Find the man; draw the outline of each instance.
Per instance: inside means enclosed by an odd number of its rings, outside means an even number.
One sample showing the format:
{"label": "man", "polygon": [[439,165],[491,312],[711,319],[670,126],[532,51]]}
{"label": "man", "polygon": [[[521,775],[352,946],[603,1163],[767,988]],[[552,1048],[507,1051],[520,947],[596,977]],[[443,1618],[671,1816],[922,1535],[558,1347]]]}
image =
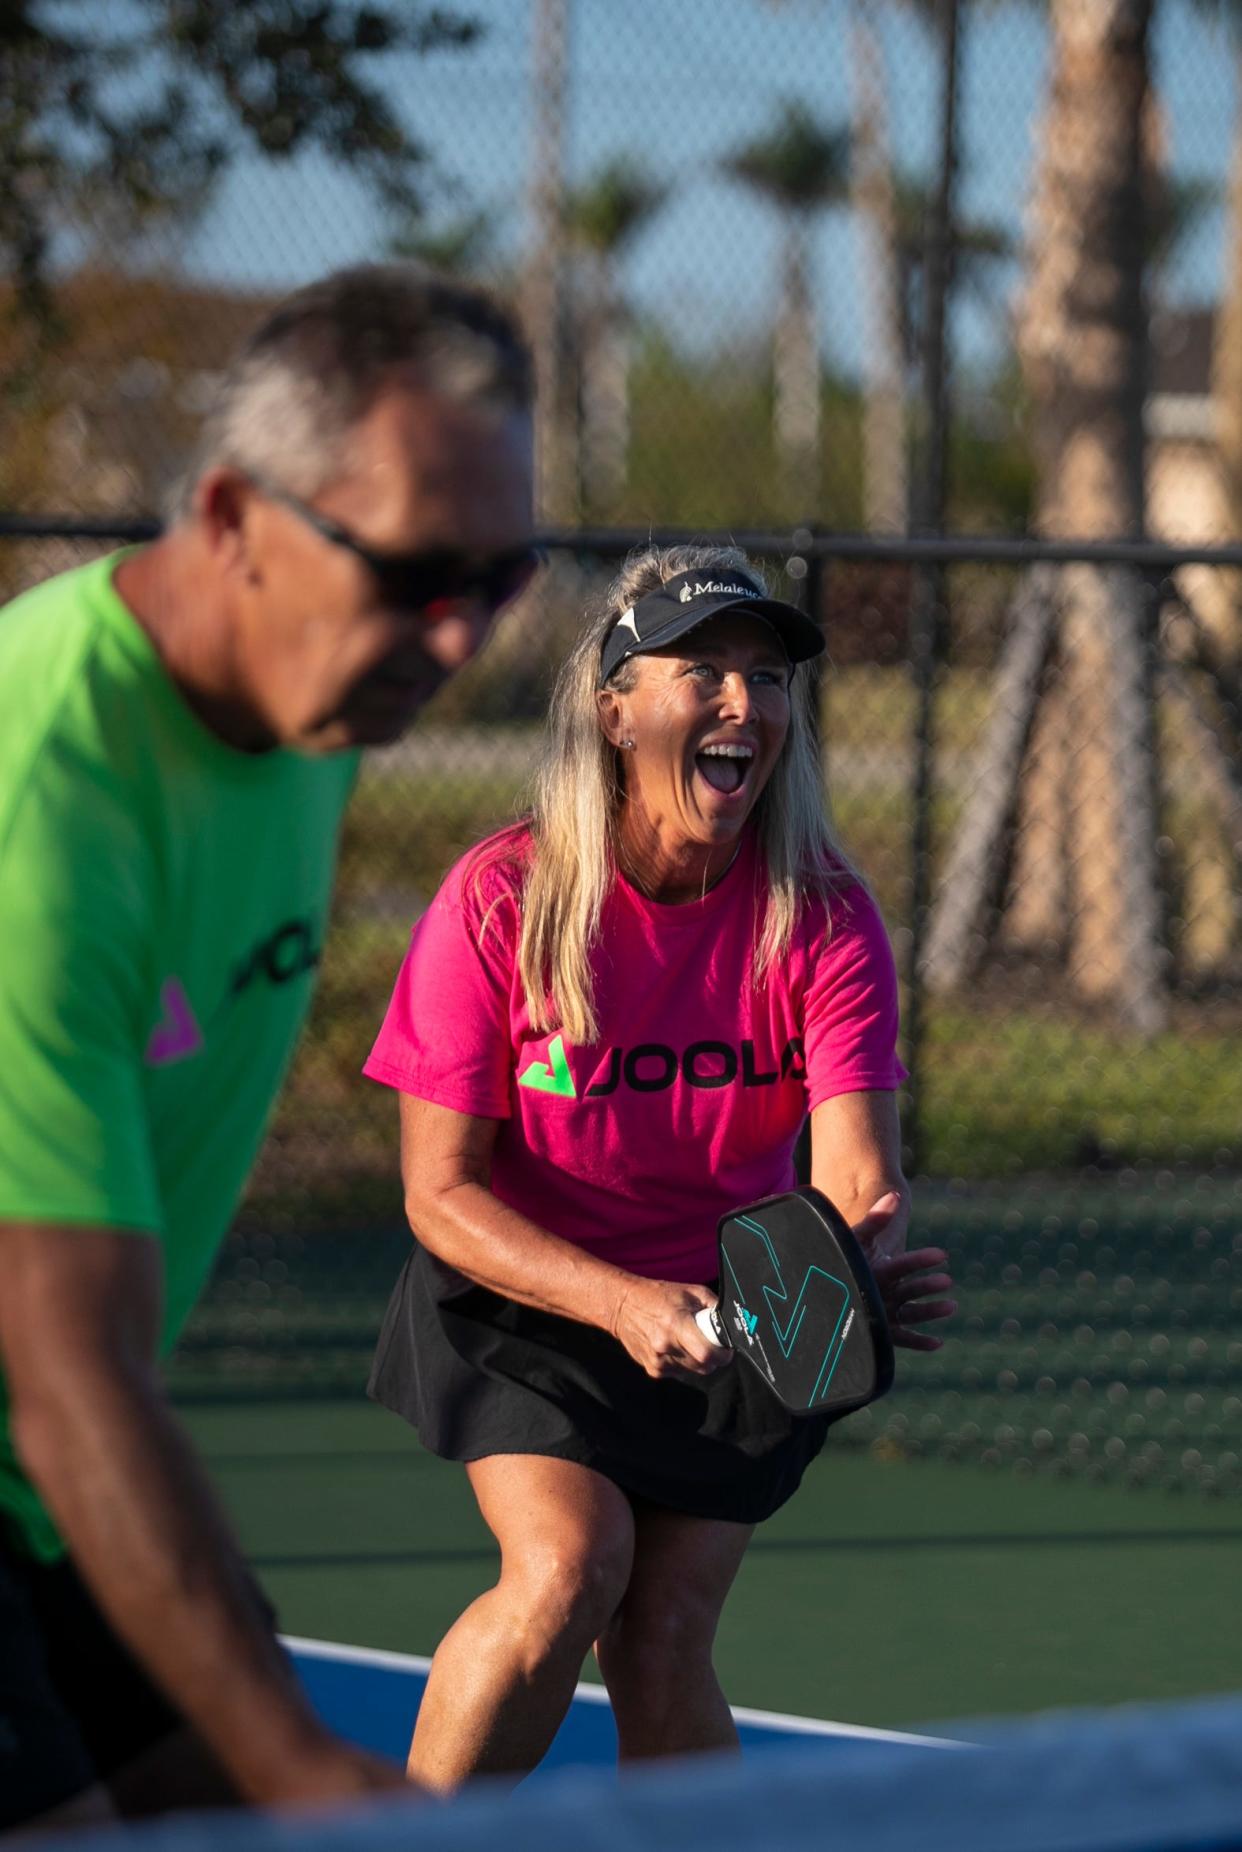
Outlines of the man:
{"label": "man", "polygon": [[399,1772],[329,1736],[307,1706],[202,1470],[163,1393],[156,1370],[192,1306],[233,1212],[310,997],[312,957],[285,954],[322,942],[340,818],[362,745],[394,739],[439,683],[477,650],[495,613],[532,574],[528,360],[510,322],[486,297],[399,266],[344,271],[298,293],[267,318],[226,380],[176,519],[161,540],[53,579],[0,612],[0,1826],[55,1827],[172,1807],[319,1801],[401,1783]]}

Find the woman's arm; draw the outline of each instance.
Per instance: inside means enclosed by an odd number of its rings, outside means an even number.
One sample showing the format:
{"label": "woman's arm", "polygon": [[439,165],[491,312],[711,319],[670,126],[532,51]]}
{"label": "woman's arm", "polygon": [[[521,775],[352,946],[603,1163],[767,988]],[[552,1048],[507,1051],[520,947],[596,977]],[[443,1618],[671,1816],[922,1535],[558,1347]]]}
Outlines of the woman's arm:
{"label": "woman's arm", "polygon": [[471,1280],[516,1302],[599,1327],[616,1337],[650,1376],[665,1376],[681,1369],[707,1374],[729,1358],[710,1344],[694,1323],[695,1311],[714,1303],[714,1295],[704,1287],[651,1280],[627,1272],[546,1231],[499,1200],[490,1189],[490,1168],[497,1121],[464,1114],[404,1094],[400,1095],[402,1172],[407,1218],[421,1245]]}
{"label": "woman's arm", "polygon": [[898,1200],[884,1216],[882,1227],[865,1243],[870,1259],[893,1256],[904,1250],[910,1211],[910,1190],[902,1172],[900,1127],[895,1094],[888,1092],[849,1092],[832,1097],[816,1107],[811,1117],[811,1183],[834,1203],[852,1227],[859,1223],[883,1198],[895,1193]]}
{"label": "woman's arm", "polygon": [[904,1252],[910,1213],[910,1191],[901,1169],[899,1121],[895,1094],[879,1091],[843,1093],[821,1103],[811,1114],[811,1183],[832,1201],[852,1227],[868,1257],[884,1302],[894,1343],[909,1349],[935,1350],[944,1340],[912,1328],[953,1315],[957,1302],[941,1297],[953,1286],[944,1251],[933,1247]]}

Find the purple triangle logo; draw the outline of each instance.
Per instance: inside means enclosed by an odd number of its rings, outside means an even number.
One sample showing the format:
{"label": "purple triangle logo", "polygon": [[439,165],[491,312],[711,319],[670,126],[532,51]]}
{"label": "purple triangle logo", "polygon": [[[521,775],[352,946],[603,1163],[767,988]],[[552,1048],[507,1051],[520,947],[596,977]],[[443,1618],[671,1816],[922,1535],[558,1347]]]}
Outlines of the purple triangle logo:
{"label": "purple triangle logo", "polygon": [[161,1016],[152,1032],[145,1051],[145,1063],[151,1066],[169,1065],[197,1053],[203,1045],[203,1037],[181,980],[175,977],[165,980],[160,991]]}

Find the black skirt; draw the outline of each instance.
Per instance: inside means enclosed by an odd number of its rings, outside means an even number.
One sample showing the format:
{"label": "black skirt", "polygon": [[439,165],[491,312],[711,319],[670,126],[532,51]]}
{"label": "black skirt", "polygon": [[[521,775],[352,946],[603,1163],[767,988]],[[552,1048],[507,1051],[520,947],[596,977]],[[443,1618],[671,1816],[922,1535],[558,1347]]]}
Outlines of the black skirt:
{"label": "black skirt", "polygon": [[415,1243],[388,1306],[368,1387],[369,1396],[413,1424],[426,1448],[442,1458],[464,1463],[500,1454],[532,1454],[569,1460],[601,1473],[635,1499],[700,1517],[752,1524],[767,1518],[789,1499],[823,1444],[831,1418],[789,1415],[754,1371],[739,1361],[704,1378],[652,1379],[634,1362],[619,1342],[598,1328],[525,1307],[465,1280]]}

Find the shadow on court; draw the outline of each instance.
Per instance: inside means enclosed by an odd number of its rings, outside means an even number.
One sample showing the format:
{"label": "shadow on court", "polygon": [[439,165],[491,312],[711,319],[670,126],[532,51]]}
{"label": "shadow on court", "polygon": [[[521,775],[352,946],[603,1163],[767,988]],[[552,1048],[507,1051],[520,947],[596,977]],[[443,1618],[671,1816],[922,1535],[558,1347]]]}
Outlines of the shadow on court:
{"label": "shadow on court", "polygon": [[[1095,1533],[976,1535],[843,1538],[755,1538],[747,1555],[751,1557],[773,1554],[915,1552],[931,1547],[959,1549],[1012,1549],[1153,1547],[1194,1542],[1226,1544],[1242,1542],[1242,1528],[1223,1530],[1112,1531]],[[459,1547],[455,1549],[333,1553],[320,1555],[310,1552],[251,1556],[251,1563],[261,1571],[295,1568],[324,1568],[415,1567],[448,1563],[496,1563],[496,1549]]]}

